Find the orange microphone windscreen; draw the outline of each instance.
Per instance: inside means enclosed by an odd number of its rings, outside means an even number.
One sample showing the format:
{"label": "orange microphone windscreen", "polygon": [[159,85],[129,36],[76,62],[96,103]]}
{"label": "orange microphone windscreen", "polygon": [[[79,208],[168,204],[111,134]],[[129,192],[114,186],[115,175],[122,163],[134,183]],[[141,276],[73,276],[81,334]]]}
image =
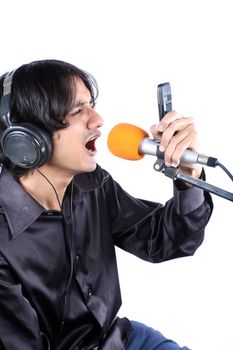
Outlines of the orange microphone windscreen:
{"label": "orange microphone windscreen", "polygon": [[113,127],[110,132],[108,136],[107,142],[109,150],[115,155],[122,158],[129,160],[138,160],[144,157],[144,154],[139,154],[139,145],[142,139],[148,137],[148,133],[139,127],[131,124],[125,123],[120,123]]}

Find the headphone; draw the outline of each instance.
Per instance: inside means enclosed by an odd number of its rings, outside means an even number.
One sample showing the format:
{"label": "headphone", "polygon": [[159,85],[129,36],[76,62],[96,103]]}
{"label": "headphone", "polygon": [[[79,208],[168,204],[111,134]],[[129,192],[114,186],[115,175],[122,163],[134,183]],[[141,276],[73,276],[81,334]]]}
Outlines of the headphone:
{"label": "headphone", "polygon": [[4,126],[0,141],[3,154],[8,158],[16,165],[23,168],[35,168],[40,166],[47,162],[52,153],[52,141],[50,135],[37,126],[30,123],[12,124],[11,119],[10,105],[12,85],[13,78],[15,71],[13,71],[6,74],[3,84],[3,93],[0,106],[0,124]]}

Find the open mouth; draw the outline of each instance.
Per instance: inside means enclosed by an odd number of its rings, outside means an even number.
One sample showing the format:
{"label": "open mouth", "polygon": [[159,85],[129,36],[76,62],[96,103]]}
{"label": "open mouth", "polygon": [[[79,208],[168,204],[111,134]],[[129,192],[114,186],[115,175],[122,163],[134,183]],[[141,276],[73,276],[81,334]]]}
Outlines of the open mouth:
{"label": "open mouth", "polygon": [[85,146],[87,149],[88,150],[94,152],[96,151],[95,143],[96,139],[97,138],[93,139],[87,142]]}

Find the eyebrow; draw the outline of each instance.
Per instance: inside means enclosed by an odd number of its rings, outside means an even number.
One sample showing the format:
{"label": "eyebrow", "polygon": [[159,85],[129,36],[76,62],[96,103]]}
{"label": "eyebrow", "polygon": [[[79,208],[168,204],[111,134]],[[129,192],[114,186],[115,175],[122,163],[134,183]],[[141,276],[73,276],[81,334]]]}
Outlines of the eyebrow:
{"label": "eyebrow", "polygon": [[86,104],[88,104],[92,103],[92,99],[91,98],[87,100],[78,100],[73,103],[71,107],[71,109],[72,109],[82,106]]}

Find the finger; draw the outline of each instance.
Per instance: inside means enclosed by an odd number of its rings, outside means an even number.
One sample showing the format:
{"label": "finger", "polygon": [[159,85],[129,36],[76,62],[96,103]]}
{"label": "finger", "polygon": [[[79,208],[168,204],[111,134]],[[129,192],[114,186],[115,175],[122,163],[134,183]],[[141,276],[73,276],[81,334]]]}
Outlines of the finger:
{"label": "finger", "polygon": [[[166,129],[164,131],[161,137],[161,147],[165,149],[166,149],[171,140],[174,136],[174,135],[178,134],[184,130],[189,126],[193,127],[194,129],[193,118],[180,118],[182,119],[177,119],[170,123]],[[188,129],[185,131],[187,132],[190,130]]]}
{"label": "finger", "polygon": [[161,138],[162,133],[161,132],[159,129],[159,124],[154,124],[156,125],[152,125],[150,129],[152,135],[154,139],[160,140]]}
{"label": "finger", "polygon": [[152,125],[150,130],[153,136],[160,136],[163,131],[169,126],[169,124],[173,122],[174,120],[183,118],[182,116],[174,111],[173,111],[166,113],[166,114],[161,121],[157,124]]}
{"label": "finger", "polygon": [[[180,114],[174,111],[172,111],[167,113],[166,113],[164,117],[162,119],[158,124],[155,124],[151,126],[151,133],[156,135],[160,135],[161,133],[162,132],[169,127],[169,125],[175,121],[175,120],[180,119],[184,119],[184,117]],[[186,119],[188,119],[187,117]]]}
{"label": "finger", "polygon": [[185,129],[175,135],[170,141],[167,147],[166,148],[164,157],[166,165],[171,166],[169,165],[177,166],[180,164],[180,160],[186,149],[191,149],[196,150],[198,146],[197,132],[196,131],[192,126],[187,126]]}
{"label": "finger", "polygon": [[176,120],[179,119],[183,119],[184,117],[180,114],[174,111],[172,111],[167,113],[166,113],[164,117],[161,120],[157,127],[160,132],[164,132],[169,126],[172,123]]}

